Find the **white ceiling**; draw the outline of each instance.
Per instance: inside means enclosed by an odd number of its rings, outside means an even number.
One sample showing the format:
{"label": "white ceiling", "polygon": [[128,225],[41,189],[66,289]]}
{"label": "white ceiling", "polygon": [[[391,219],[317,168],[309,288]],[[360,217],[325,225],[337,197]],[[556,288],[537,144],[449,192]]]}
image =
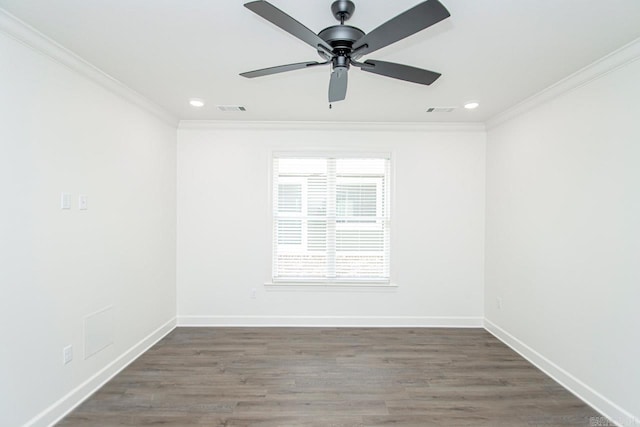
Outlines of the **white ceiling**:
{"label": "white ceiling", "polygon": [[[364,58],[397,62],[441,72],[443,76],[431,86],[422,86],[351,69],[347,99],[328,109],[327,92],[330,68],[320,67],[254,79],[241,78],[238,73],[282,64],[320,60],[313,49],[244,8],[241,0],[0,0],[0,6],[54,40],[182,119],[238,120],[388,122],[421,122],[436,121],[483,122],[640,36],[640,0],[441,0],[453,16],[439,24]],[[368,32],[387,20],[420,2],[416,0],[356,0],[356,13],[348,23]],[[272,4],[286,12],[316,32],[337,23],[330,12],[331,0],[271,0]],[[248,111],[243,113],[217,111],[217,104],[244,105]],[[430,106],[458,107],[454,113],[425,113]],[[187,104],[190,97],[204,98],[208,104],[198,111]],[[475,111],[463,110],[462,103],[477,99],[482,105]]]}

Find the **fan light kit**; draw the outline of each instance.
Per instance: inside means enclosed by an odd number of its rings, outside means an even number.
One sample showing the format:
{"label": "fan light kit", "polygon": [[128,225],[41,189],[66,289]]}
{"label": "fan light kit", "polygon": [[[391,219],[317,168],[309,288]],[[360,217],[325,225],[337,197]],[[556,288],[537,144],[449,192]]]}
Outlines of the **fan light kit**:
{"label": "fan light kit", "polygon": [[331,11],[340,24],[328,27],[316,34],[290,16],[266,1],[260,0],[246,3],[245,7],[314,48],[325,62],[304,62],[273,67],[242,73],[243,77],[252,78],[323,65],[329,65],[333,68],[329,85],[328,98],[330,103],[346,99],[349,67],[353,65],[363,71],[424,85],[430,85],[440,77],[439,73],[410,66],[377,60],[367,60],[359,62],[360,58],[403,39],[429,27],[449,17],[451,13],[437,0],[427,0],[400,14],[368,33],[364,32],[358,28],[344,24],[352,17],[356,5],[350,0],[339,0],[332,2]]}
{"label": "fan light kit", "polygon": [[197,98],[191,98],[189,102],[191,106],[198,108],[203,107],[205,104],[204,100]]}

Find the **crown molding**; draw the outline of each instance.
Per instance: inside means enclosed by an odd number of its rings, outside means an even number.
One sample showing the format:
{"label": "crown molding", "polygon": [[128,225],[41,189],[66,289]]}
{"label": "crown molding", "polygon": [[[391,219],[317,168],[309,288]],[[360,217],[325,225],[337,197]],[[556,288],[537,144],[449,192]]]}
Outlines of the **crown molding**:
{"label": "crown molding", "polygon": [[80,57],[5,10],[0,7],[0,32],[61,64],[96,83],[113,93],[123,98],[153,115],[173,127],[177,127],[179,121],[177,117],[122,83]]}
{"label": "crown molding", "polygon": [[177,127],[182,130],[205,129],[230,130],[309,130],[364,131],[455,132],[483,132],[496,127],[546,102],[589,83],[617,69],[640,59],[640,38],[633,41],[617,50],[506,110],[493,116],[484,123],[470,122],[405,122],[280,122],[197,120],[181,120],[176,116],[59,44],[0,7],[0,32],[65,66],[153,115],[173,127]]}
{"label": "crown molding", "polygon": [[208,129],[215,130],[302,130],[307,131],[311,130],[332,131],[381,131],[404,132],[485,132],[485,123],[463,123],[459,122],[445,123],[389,122],[332,122],[310,121],[293,121],[289,122],[277,121],[228,121],[206,120],[183,120],[179,122],[178,130],[204,130]]}
{"label": "crown molding", "polygon": [[622,47],[543,90],[508,109],[503,112],[498,114],[487,120],[486,125],[487,130],[494,128],[536,107],[562,95],[583,86],[635,61],[640,59],[640,37]]}

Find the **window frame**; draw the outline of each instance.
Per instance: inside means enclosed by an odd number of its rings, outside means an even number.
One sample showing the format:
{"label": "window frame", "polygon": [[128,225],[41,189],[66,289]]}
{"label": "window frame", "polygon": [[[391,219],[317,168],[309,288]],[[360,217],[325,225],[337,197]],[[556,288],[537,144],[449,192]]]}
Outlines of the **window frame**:
{"label": "window frame", "polygon": [[[275,289],[279,288],[283,289],[299,287],[301,289],[309,287],[321,287],[392,288],[398,287],[392,281],[393,274],[392,267],[392,240],[393,216],[395,197],[395,188],[394,159],[393,152],[387,151],[342,151],[338,150],[324,151],[284,151],[272,150],[269,155],[268,206],[271,241],[270,250],[271,263],[270,280],[264,284]],[[385,159],[388,163],[385,173],[386,183],[376,190],[376,210],[383,201],[377,196],[385,192],[386,216],[384,220],[388,228],[387,253],[387,262],[385,270],[389,273],[386,278],[367,278],[362,280],[342,279],[332,280],[328,277],[320,278],[275,278],[276,268],[276,256],[274,240],[276,239],[274,211],[274,203],[279,203],[274,198],[274,181],[276,177],[274,173],[274,162],[276,158],[286,158],[311,159],[316,158],[327,159],[331,158],[336,159]],[[301,248],[304,250],[307,239],[303,232]],[[373,224],[360,224],[368,228],[377,226]],[[336,222],[336,230],[343,225]],[[380,178],[371,177],[372,181]],[[304,216],[304,209],[300,216]]]}

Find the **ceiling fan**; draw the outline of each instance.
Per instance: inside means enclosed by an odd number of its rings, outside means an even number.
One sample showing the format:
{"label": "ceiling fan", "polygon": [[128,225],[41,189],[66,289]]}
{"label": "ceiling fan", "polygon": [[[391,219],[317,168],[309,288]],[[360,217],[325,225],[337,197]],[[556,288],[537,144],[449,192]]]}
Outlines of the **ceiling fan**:
{"label": "ceiling fan", "polygon": [[242,73],[243,77],[252,78],[323,65],[331,65],[333,70],[331,75],[328,94],[330,103],[346,99],[348,72],[351,65],[371,73],[425,85],[430,85],[442,75],[431,71],[401,64],[376,60],[357,61],[362,57],[427,28],[449,17],[451,13],[437,0],[427,0],[402,13],[368,33],[344,23],[354,14],[355,4],[349,0],[339,0],[332,2],[331,11],[340,24],[331,26],[316,34],[290,16],[266,1],[260,0],[246,3],[245,7],[316,49],[325,62],[304,62],[278,66]]}

